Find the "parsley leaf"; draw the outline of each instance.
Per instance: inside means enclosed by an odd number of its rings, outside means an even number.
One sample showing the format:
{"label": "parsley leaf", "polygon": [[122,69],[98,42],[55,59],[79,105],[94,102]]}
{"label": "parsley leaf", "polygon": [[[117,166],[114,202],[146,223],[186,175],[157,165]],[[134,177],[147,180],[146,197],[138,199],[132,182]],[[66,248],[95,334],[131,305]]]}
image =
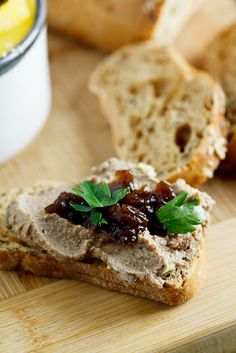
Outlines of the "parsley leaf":
{"label": "parsley leaf", "polygon": [[189,232],[193,232],[196,228],[196,225],[201,224],[206,220],[206,213],[203,208],[199,204],[199,200],[195,199],[190,200],[186,202],[185,201],[189,193],[185,192],[178,195],[172,200],[168,202],[156,212],[156,214],[160,222],[164,224],[167,228],[168,232],[175,234],[185,234]]}
{"label": "parsley leaf", "polygon": [[103,224],[107,224],[107,221],[102,217],[102,213],[98,209],[117,204],[121,200],[130,192],[130,188],[121,188],[114,191],[111,191],[108,183],[96,184],[89,181],[84,181],[79,184],[79,187],[72,189],[76,194],[85,200],[88,205],[83,205],[72,203],[71,205],[76,211],[83,212],[90,212],[92,224],[96,225]]}
{"label": "parsley leaf", "polygon": [[108,224],[108,222],[102,217],[102,213],[98,211],[94,211],[92,212],[91,213],[91,220],[92,224],[96,225],[101,224]]}
{"label": "parsley leaf", "polygon": [[71,206],[77,211],[84,212],[88,212],[92,210],[93,208],[89,206],[77,204],[75,203],[71,203]]}
{"label": "parsley leaf", "polygon": [[109,184],[105,183],[101,184],[95,184],[91,182],[87,181],[83,181],[85,182],[80,183],[79,187],[73,189],[74,192],[81,197],[87,202],[90,207],[95,208],[100,208],[109,206],[113,205],[117,203],[122,199],[130,192],[130,188],[124,188],[118,189],[112,192],[111,191],[109,187]]}

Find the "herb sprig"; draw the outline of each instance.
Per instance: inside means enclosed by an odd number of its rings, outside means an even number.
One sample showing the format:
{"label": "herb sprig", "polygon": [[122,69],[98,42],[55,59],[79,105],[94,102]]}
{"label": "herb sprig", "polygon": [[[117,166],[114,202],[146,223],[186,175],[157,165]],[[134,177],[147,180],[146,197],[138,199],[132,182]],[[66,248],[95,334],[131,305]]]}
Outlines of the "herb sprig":
{"label": "herb sprig", "polygon": [[206,220],[206,213],[203,208],[199,204],[199,199],[193,199],[186,202],[185,201],[188,195],[188,192],[183,192],[175,197],[174,199],[168,202],[163,206],[156,212],[156,216],[158,217],[159,221],[165,225],[169,233],[176,234],[185,234],[189,232],[193,232],[196,228],[196,225],[201,224]]}
{"label": "herb sprig", "polygon": [[72,188],[75,193],[86,201],[87,205],[83,205],[72,203],[72,207],[77,211],[84,212],[90,212],[91,218],[91,223],[94,225],[107,224],[107,222],[102,216],[101,208],[107,207],[116,204],[126,196],[130,192],[130,188],[122,188],[112,191],[110,189],[109,184],[106,183],[96,184],[89,181],[85,181],[80,183],[78,188]]}
{"label": "herb sprig", "polygon": [[[186,191],[178,195],[159,209],[156,213],[156,215],[160,223],[164,224],[167,230],[171,234],[185,234],[189,232],[193,232],[196,228],[196,225],[202,224],[207,218],[205,210],[199,205],[199,199],[193,199],[186,201],[188,194]],[[90,214],[91,223],[95,226],[108,223],[106,219],[103,218],[102,209],[116,204],[126,196],[130,192],[130,188],[122,188],[112,191],[111,191],[108,183],[95,184],[89,181],[85,181],[80,183],[78,187],[72,190],[85,201],[85,204],[72,203],[71,205],[77,212],[89,212]]]}

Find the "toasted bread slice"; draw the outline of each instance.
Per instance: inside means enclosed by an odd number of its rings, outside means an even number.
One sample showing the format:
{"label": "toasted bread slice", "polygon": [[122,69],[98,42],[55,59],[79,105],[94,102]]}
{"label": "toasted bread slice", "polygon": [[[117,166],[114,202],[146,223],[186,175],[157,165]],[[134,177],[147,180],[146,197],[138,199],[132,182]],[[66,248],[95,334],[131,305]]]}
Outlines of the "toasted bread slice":
{"label": "toasted bread slice", "polygon": [[[209,212],[213,203],[212,199],[206,194],[190,187],[181,179],[171,186],[178,193],[184,191],[188,192],[189,198],[198,198],[202,206],[208,214],[208,218],[202,225],[198,225],[195,231],[191,233],[165,236],[152,235],[146,230],[140,233],[138,242],[131,245],[123,245],[100,233],[94,233],[90,230],[83,227],[74,225],[54,213],[45,219],[45,213],[43,208],[53,201],[56,195],[62,191],[72,189],[69,185],[52,183],[46,184],[39,184],[31,188],[23,190],[13,190],[0,196],[0,269],[5,270],[20,270],[42,276],[83,280],[105,288],[144,297],[171,305],[175,305],[183,303],[197,293],[205,280],[206,274],[206,263],[204,243],[204,237],[209,219]],[[112,159],[100,165],[89,179],[107,182],[113,180],[116,170],[127,169],[133,171],[135,188],[139,188],[143,185],[151,191],[158,182],[154,169],[145,164],[134,164]]]}
{"label": "toasted bread slice", "polygon": [[203,66],[222,86],[226,94],[227,100],[226,109],[227,107],[227,113],[226,115],[230,122],[231,126],[230,131],[227,157],[221,167],[226,171],[236,168],[236,84],[235,86],[236,77],[236,23],[227,29],[222,33],[219,34],[210,44],[206,51]]}
{"label": "toasted bread slice", "polygon": [[106,51],[110,51],[129,43],[154,38],[160,43],[170,43],[178,34],[186,22],[201,5],[203,0],[164,0],[98,0],[48,0],[48,18],[49,26],[55,29],[68,34],[83,41],[83,42],[102,49]]}
{"label": "toasted bread slice", "polygon": [[220,160],[224,159],[226,151],[226,137],[228,126],[224,117],[225,101],[224,93],[218,84],[208,75],[193,68],[173,49],[159,46],[155,43],[149,42],[144,44],[128,46],[118,51],[102,61],[91,75],[90,90],[98,96],[103,110],[111,126],[115,148],[119,157],[126,160],[149,163],[155,167],[159,177],[173,182],[178,178],[184,178],[190,185],[197,186],[213,176],[214,171],[218,166]]}

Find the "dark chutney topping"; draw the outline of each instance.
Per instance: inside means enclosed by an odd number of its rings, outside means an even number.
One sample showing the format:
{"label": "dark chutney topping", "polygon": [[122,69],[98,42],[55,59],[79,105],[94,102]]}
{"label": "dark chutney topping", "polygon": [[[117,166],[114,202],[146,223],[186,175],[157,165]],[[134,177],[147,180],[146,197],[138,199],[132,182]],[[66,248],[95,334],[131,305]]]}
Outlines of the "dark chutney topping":
{"label": "dark chutney topping", "polygon": [[173,199],[176,195],[171,187],[166,182],[162,181],[158,183],[153,191],[146,191],[145,186],[140,189],[135,189],[133,183],[133,175],[127,170],[117,171],[114,180],[109,185],[111,191],[121,188],[130,187],[130,192],[117,204],[99,209],[102,213],[103,218],[109,223],[97,225],[92,224],[90,214],[83,212],[78,212],[72,207],[72,203],[83,204],[87,204],[83,199],[75,194],[66,192],[62,192],[56,200],[50,205],[45,208],[46,213],[50,214],[55,213],[64,218],[77,225],[81,225],[87,228],[91,229],[95,232],[103,232],[109,236],[112,240],[125,244],[131,244],[138,241],[138,232],[148,229],[151,235],[165,236],[167,232],[165,225],[160,223],[155,213],[159,209],[167,202]]}

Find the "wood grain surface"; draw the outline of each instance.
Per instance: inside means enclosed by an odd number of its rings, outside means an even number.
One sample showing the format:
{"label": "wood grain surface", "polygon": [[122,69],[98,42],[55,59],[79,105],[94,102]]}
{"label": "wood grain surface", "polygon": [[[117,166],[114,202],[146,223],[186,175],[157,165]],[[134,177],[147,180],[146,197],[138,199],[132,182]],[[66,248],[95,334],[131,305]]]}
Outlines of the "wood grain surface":
{"label": "wood grain surface", "polygon": [[[53,280],[15,273],[0,272],[0,348],[0,352],[129,352],[188,352],[221,353],[236,352],[236,282],[234,278],[235,269],[236,223],[236,181],[234,176],[227,179],[215,178],[202,187],[212,195],[217,202],[213,212],[213,222],[208,239],[209,267],[209,279],[207,285],[198,296],[188,303],[178,308],[170,308],[145,300],[103,290],[81,282]],[[83,47],[73,41],[51,33],[49,40],[51,70],[53,93],[53,107],[47,123],[39,135],[26,149],[13,159],[0,167],[0,192],[13,187],[29,185],[39,179],[80,180],[86,176],[92,166],[115,154],[112,147],[109,127],[100,111],[96,101],[87,88],[88,79],[92,70],[101,59],[103,55],[94,50]],[[204,7],[189,23],[178,40],[176,45],[189,60],[197,63],[207,44],[217,32],[236,19],[236,2],[232,0],[212,0],[206,2]]]}
{"label": "wood grain surface", "polygon": [[[235,233],[236,217],[227,221],[216,224],[211,227],[207,242],[209,258],[209,277],[206,286],[197,297],[182,306],[170,307],[147,300],[104,290],[100,288],[80,282],[62,280],[4,301],[0,305],[0,352],[11,352],[14,346],[14,353],[23,352],[76,352],[83,353],[118,352],[123,353],[168,352],[180,348],[179,352],[203,352],[226,353],[225,346],[229,345],[228,336],[232,347],[236,347],[236,338],[235,334],[236,326],[236,281],[232,279],[236,271],[236,262],[232,261],[235,257],[236,240]],[[207,350],[208,341],[203,342],[207,335],[211,337],[212,350]],[[205,350],[194,350],[200,343]],[[222,336],[222,329],[228,334]],[[227,242],[224,235],[227,229]]]}

